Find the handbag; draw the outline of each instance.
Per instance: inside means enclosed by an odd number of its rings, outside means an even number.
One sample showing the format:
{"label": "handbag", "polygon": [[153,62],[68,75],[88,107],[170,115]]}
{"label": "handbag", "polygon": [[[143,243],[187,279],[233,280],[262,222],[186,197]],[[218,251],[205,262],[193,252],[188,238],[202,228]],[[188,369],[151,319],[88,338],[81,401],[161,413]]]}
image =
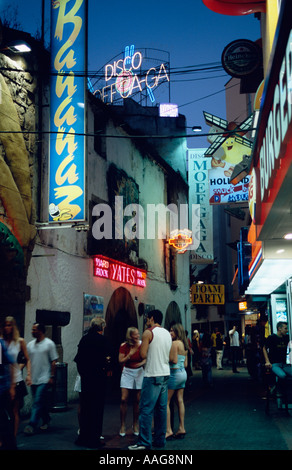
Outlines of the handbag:
{"label": "handbag", "polygon": [[26,364],[27,362],[27,360],[22,350],[20,350],[17,357],[17,363],[20,364]]}

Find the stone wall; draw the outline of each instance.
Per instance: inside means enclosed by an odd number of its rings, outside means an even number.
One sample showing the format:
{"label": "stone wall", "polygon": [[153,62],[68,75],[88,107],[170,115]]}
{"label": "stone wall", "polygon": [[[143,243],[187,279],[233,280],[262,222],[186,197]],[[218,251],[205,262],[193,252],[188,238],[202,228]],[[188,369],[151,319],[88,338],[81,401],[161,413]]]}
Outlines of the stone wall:
{"label": "stone wall", "polygon": [[[14,307],[9,305],[15,303],[15,310],[24,310],[26,283],[26,274],[34,244],[36,232],[35,225],[35,212],[32,197],[36,171],[35,166],[37,153],[36,134],[36,95],[37,89],[36,78],[26,70],[28,66],[21,56],[10,57],[5,54],[0,53],[0,221],[2,229],[2,236],[0,242],[0,255],[1,259],[0,278],[0,314],[5,314],[14,312]],[[21,251],[23,263],[19,267],[19,255]],[[8,237],[6,227],[12,233]],[[5,231],[6,240],[2,239]],[[7,238],[10,243],[11,239],[13,244],[7,243]]]}

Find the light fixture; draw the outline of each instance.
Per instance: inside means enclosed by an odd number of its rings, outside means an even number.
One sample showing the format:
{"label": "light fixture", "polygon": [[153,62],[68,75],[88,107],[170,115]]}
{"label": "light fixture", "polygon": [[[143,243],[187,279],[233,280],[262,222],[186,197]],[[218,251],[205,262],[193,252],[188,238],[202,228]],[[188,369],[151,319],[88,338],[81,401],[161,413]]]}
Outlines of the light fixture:
{"label": "light fixture", "polygon": [[177,251],[177,253],[185,253],[187,249],[188,246],[192,244],[192,231],[191,231],[187,229],[182,229],[184,230],[175,230],[171,232],[170,237],[168,241],[169,245],[173,246]]}
{"label": "light fixture", "polygon": [[30,52],[31,50],[31,48],[26,42],[22,41],[18,40],[20,41],[14,41],[10,42],[7,46],[8,47],[6,48],[15,53],[21,53]]}
{"label": "light fixture", "polygon": [[288,240],[292,240],[292,233],[288,233],[284,235],[284,239]]}
{"label": "light fixture", "polygon": [[193,132],[201,132],[202,131],[202,127],[200,126],[193,126],[192,129]]}
{"label": "light fixture", "polygon": [[[291,259],[264,259],[263,260],[259,268],[250,281],[249,285],[246,291],[245,290],[245,295],[270,295],[275,290],[281,286],[287,279],[291,277],[292,270],[291,263]],[[273,273],[273,276],[270,274]]]}

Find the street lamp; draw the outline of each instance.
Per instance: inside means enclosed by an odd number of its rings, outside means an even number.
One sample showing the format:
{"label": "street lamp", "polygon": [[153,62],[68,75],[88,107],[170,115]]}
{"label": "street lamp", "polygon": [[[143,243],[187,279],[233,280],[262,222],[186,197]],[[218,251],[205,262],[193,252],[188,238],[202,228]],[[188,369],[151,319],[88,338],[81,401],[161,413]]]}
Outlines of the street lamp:
{"label": "street lamp", "polygon": [[193,126],[192,129],[193,132],[201,132],[202,131],[202,127],[200,126]]}
{"label": "street lamp", "polygon": [[25,41],[19,40],[15,40],[13,41],[9,41],[5,46],[0,48],[0,52],[8,51],[8,50],[14,53],[22,53],[31,52],[31,47]]}
{"label": "street lamp", "polygon": [[6,48],[15,53],[21,53],[30,52],[31,50],[31,48],[26,42],[22,41],[13,41],[9,43]]}

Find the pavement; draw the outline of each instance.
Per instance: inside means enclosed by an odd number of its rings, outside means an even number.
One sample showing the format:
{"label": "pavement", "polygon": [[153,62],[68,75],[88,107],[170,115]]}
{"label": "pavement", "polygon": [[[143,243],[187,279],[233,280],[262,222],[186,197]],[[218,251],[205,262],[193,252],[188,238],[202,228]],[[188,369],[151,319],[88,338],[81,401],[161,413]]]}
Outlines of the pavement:
{"label": "pavement", "polygon": [[[185,421],[186,435],[184,439],[167,441],[166,446],[163,450],[163,455],[194,455],[193,451],[276,451],[292,450],[292,409],[287,415],[283,409],[278,406],[279,401],[275,399],[271,402],[269,415],[265,412],[266,398],[265,389],[261,381],[257,382],[251,379],[245,367],[241,367],[238,374],[233,373],[230,366],[226,366],[223,370],[212,369],[213,385],[210,389],[203,386],[201,370],[194,371],[188,388],[185,393],[185,406],[186,410]],[[88,449],[75,446],[78,428],[78,419],[77,415],[78,403],[69,403],[67,408],[51,413],[52,420],[48,431],[40,431],[31,436],[24,435],[23,430],[29,419],[22,419],[17,438],[17,448],[20,454],[24,451],[75,451],[74,457],[78,458],[78,452],[89,454]],[[126,437],[119,437],[120,418],[119,413],[119,391],[108,390],[105,408],[103,432],[104,437],[102,450],[90,451],[105,456],[117,459],[118,455],[122,456],[129,455],[127,451],[128,446],[136,442],[137,438],[133,435],[131,427],[132,405],[128,405],[127,428]],[[175,420],[174,433],[178,426],[177,409],[175,408]],[[115,460],[106,463],[120,463]],[[107,462],[99,460],[99,464]]]}

